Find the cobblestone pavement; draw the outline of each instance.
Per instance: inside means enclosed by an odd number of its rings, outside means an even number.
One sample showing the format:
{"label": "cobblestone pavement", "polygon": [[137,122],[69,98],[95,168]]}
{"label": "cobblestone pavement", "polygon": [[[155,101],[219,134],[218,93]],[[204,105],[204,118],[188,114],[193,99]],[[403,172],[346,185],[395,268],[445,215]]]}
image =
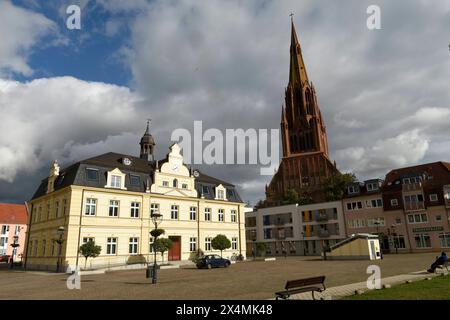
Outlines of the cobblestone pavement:
{"label": "cobblestone pavement", "polygon": [[397,254],[385,255],[383,260],[371,261],[323,261],[318,257],[297,257],[279,258],[275,261],[250,261],[233,264],[228,268],[198,270],[192,267],[185,267],[178,269],[158,270],[158,282],[155,286],[150,284],[150,279],[145,278],[145,270],[127,270],[85,275],[81,275],[81,290],[68,290],[66,283],[68,275],[41,272],[0,269],[0,286],[8,290],[0,290],[0,299],[168,299],[172,300],[197,299],[269,299],[274,298],[274,293],[283,289],[286,281],[296,279],[321,275],[326,275],[326,284],[330,291],[325,293],[334,296],[338,295],[332,291],[334,287],[344,287],[337,293],[355,290],[352,284],[347,290],[347,284],[365,283],[369,276],[366,272],[368,266],[374,264],[380,266],[382,277],[386,279],[393,276],[407,275],[414,271],[427,269],[435,257],[437,253],[423,253],[419,254]]}

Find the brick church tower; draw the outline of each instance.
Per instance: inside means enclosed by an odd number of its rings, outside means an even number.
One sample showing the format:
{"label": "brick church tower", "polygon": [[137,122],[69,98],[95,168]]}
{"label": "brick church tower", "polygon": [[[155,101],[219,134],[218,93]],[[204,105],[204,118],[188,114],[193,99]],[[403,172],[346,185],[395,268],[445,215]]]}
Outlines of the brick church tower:
{"label": "brick church tower", "polygon": [[325,196],[321,189],[321,184],[324,179],[338,172],[335,165],[329,160],[326,128],[318,105],[314,86],[309,80],[303,58],[300,44],[298,39],[293,21],[292,22],[290,58],[289,82],[285,91],[285,102],[281,114],[281,132],[283,152],[283,157],[278,170],[266,188],[266,205],[279,205],[289,189],[295,189],[300,195],[310,197],[316,202],[325,201]]}

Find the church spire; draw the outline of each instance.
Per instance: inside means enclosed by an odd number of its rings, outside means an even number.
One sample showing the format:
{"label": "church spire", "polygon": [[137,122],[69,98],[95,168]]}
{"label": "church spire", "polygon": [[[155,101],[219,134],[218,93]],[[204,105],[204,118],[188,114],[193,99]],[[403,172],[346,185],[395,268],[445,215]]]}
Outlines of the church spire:
{"label": "church spire", "polygon": [[292,84],[296,83],[301,84],[309,82],[302,54],[300,43],[297,36],[293,19],[293,14],[291,14],[291,39],[290,56],[291,54],[290,61],[290,70],[289,83]]}
{"label": "church spire", "polygon": [[155,143],[149,129],[150,123],[150,119],[147,120],[147,125],[146,130],[140,141],[140,157],[141,159],[145,159],[148,161],[154,161],[154,151]]}

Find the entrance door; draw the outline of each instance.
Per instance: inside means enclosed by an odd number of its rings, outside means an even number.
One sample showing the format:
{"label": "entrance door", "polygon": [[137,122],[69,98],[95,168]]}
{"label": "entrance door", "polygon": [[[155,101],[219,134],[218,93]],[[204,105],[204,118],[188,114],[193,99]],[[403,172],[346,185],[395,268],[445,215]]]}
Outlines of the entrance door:
{"label": "entrance door", "polygon": [[168,260],[171,261],[176,261],[181,260],[181,237],[179,236],[169,236],[169,239],[172,240],[173,245],[172,246],[169,250],[168,255]]}

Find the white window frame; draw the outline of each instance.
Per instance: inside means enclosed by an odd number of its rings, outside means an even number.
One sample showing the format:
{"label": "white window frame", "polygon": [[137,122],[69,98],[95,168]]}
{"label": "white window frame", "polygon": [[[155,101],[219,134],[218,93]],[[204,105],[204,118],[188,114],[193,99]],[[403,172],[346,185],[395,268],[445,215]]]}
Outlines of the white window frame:
{"label": "white window frame", "polygon": [[196,221],[197,219],[197,207],[191,206],[190,209],[190,220],[192,221]]}
{"label": "white window frame", "polygon": [[206,221],[211,221],[211,208],[205,208],[204,213],[205,222]]}
{"label": "white window frame", "polygon": [[[118,200],[110,200],[110,202],[108,210],[108,216],[111,217],[119,217],[120,211],[120,201]],[[112,213],[111,211],[112,208]],[[114,210],[115,209],[117,210]]]}
{"label": "white window frame", "polygon": [[171,220],[178,220],[179,218],[179,206],[177,205],[171,205]]}
{"label": "white window frame", "polygon": [[89,242],[90,241],[95,242],[95,238],[93,237],[83,237],[82,244],[85,244]]}
{"label": "white window frame", "polygon": [[169,181],[163,180],[162,182],[162,186],[165,187],[169,187]]}
{"label": "white window frame", "polygon": [[[419,234],[415,234],[414,237],[414,242],[416,246],[416,248],[421,249],[428,249],[432,247],[431,242],[431,238],[429,234],[425,233],[421,233]],[[418,246],[417,244],[416,237],[419,237],[420,239],[420,243],[422,244],[426,244],[425,237],[428,237],[430,244],[430,246]]]}
{"label": "white window frame", "polygon": [[430,194],[429,197],[430,201],[433,202],[437,202],[438,200],[438,195],[436,194]]}
{"label": "white window frame", "polygon": [[159,214],[159,207],[160,207],[158,203],[151,203],[150,208],[150,215],[157,214]]}
{"label": "white window frame", "polygon": [[113,174],[111,174],[111,183],[110,187],[113,188],[121,188],[122,186],[122,176]]}
{"label": "white window frame", "polygon": [[129,252],[127,252],[131,255],[137,255],[139,252],[139,238],[137,237],[130,237],[129,240]]}
{"label": "white window frame", "polygon": [[236,223],[237,221],[237,210],[233,209],[232,208],[230,216],[231,220],[231,222]]}
{"label": "white window frame", "polygon": [[236,237],[232,237],[231,244],[232,251],[233,250],[238,250],[238,238]]}
{"label": "white window frame", "polygon": [[140,216],[140,211],[141,203],[137,201],[132,201],[131,204],[130,213],[130,217],[133,218],[139,218]]}
{"label": "white window frame", "polygon": [[108,237],[107,240],[106,251],[106,255],[112,255],[110,256],[117,255],[117,251],[118,239],[117,237]]}
{"label": "white window frame", "polygon": [[225,210],[223,209],[218,209],[218,221],[221,222],[225,222],[225,212],[224,214]]}
{"label": "white window frame", "polygon": [[212,251],[212,247],[211,243],[212,239],[211,237],[205,237],[205,251]]}
{"label": "white window frame", "polygon": [[[428,223],[429,219],[428,220],[428,215],[425,213],[411,213],[413,214],[408,214],[407,217],[408,224],[417,224]],[[423,219],[424,215],[427,218]],[[412,217],[412,223],[410,218],[410,217]]]}
{"label": "white window frame", "polygon": [[398,206],[399,204],[398,203],[398,199],[394,198],[390,200],[390,201],[391,206],[395,207],[393,206]]}
{"label": "white window frame", "polygon": [[97,205],[97,199],[95,198],[88,198],[86,199],[85,210],[85,216],[95,216],[97,211],[96,209]]}
{"label": "white window frame", "polygon": [[190,237],[189,244],[190,252],[196,252],[197,250],[197,238],[195,237]]}

